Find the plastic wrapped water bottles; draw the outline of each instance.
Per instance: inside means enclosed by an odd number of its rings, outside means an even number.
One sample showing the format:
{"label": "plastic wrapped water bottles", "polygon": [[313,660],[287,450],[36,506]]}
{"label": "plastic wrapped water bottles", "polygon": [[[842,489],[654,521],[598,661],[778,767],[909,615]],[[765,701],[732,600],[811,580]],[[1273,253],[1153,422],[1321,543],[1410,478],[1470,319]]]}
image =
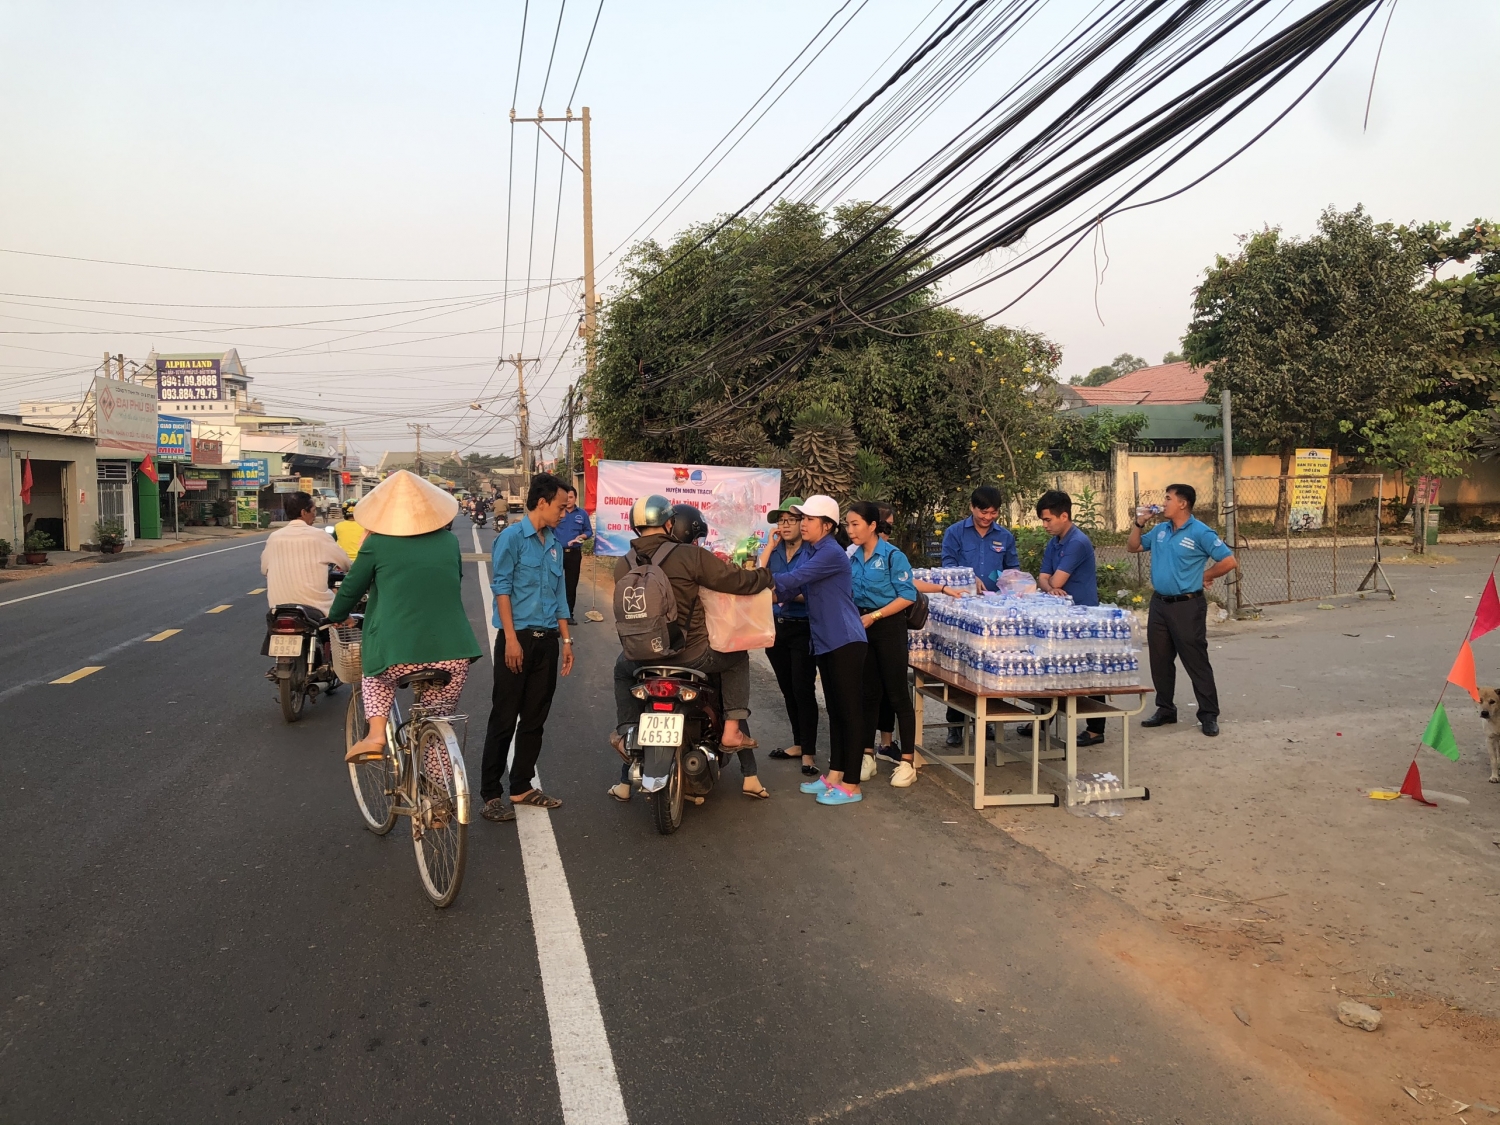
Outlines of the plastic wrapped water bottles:
{"label": "plastic wrapped water bottles", "polygon": [[1069,599],[1045,595],[1016,596],[992,595],[958,598],[937,594],[929,596],[930,615],[925,630],[909,633],[909,648],[914,655],[973,681],[991,691],[1042,691],[1133,686],[1140,681],[1141,638],[1134,614],[1118,606],[1074,606]]}
{"label": "plastic wrapped water bottles", "polygon": [[976,573],[969,567],[939,567],[937,568],[914,568],[912,578],[946,587],[968,591],[976,589]]}

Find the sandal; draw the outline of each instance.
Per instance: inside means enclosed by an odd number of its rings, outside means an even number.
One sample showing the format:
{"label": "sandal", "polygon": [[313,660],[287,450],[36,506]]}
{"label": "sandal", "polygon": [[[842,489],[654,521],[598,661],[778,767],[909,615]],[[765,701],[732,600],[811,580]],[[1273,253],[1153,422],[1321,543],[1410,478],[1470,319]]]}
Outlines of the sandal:
{"label": "sandal", "polygon": [[736,752],[749,749],[750,750],[758,749],[759,745],[757,741],[753,739],[748,739],[738,744],[730,745],[720,742],[720,748],[727,752]]}
{"label": "sandal", "polygon": [[800,760],[801,756],[801,752],[799,748],[795,753],[789,752],[783,748],[779,747],[769,752],[768,757],[775,760]]}
{"label": "sandal", "polygon": [[806,776],[811,777],[816,777],[820,775],[821,771],[816,765],[808,765],[804,764],[801,768],[801,773]]}
{"label": "sandal", "polygon": [[763,785],[757,790],[747,790],[742,788],[741,792],[744,797],[760,800],[768,799],[771,794]]}
{"label": "sandal", "polygon": [[495,822],[513,821],[515,817],[514,809],[502,796],[486,801],[481,811],[481,816],[485,819]]}
{"label": "sandal", "polygon": [[[628,803],[631,798],[631,787],[626,783],[618,783],[607,790],[608,795],[620,803]],[[621,796],[621,790],[625,792]]]}
{"label": "sandal", "polygon": [[345,763],[364,763],[381,761],[385,756],[385,749],[383,743],[379,750],[359,750],[359,742],[346,753]]}
{"label": "sandal", "polygon": [[549,796],[538,789],[534,788],[521,795],[512,794],[511,799],[512,805],[523,804],[550,810],[561,806],[561,800]]}

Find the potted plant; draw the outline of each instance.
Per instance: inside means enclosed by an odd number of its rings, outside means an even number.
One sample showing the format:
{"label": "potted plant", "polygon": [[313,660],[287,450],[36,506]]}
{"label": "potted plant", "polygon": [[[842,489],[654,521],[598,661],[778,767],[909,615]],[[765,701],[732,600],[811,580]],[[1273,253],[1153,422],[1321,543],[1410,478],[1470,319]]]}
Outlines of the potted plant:
{"label": "potted plant", "polygon": [[10,541],[4,539],[0,539],[0,568],[7,567],[12,547]]}
{"label": "potted plant", "polygon": [[96,522],[94,529],[96,543],[101,553],[113,554],[118,553],[123,549],[125,537],[123,524],[118,520],[109,520],[101,519]]}
{"label": "potted plant", "polygon": [[56,544],[50,535],[43,531],[35,530],[25,535],[24,543],[23,558],[26,563],[32,565],[41,565],[46,563],[48,551],[55,548]]}
{"label": "potted plant", "polygon": [[224,499],[217,499],[212,504],[212,513],[216,523],[220,526],[231,526],[231,518],[234,514],[234,503]]}

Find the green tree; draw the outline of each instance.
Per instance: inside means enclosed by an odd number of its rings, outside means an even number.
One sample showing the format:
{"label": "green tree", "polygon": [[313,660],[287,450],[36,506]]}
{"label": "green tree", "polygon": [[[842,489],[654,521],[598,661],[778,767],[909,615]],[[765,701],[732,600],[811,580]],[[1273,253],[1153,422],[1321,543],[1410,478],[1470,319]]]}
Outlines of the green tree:
{"label": "green tree", "polygon": [[1163,355],[1161,363],[1164,365],[1169,364],[1185,362],[1186,356],[1181,351],[1170,350]]}
{"label": "green tree", "polygon": [[[1238,255],[1218,258],[1195,293],[1194,316],[1183,342],[1187,359],[1200,368],[1213,364],[1207,378],[1212,398],[1227,389],[1233,393],[1236,435],[1279,452],[1284,479],[1297,446],[1336,445],[1344,422],[1360,428],[1385,411],[1396,410],[1431,383],[1440,319],[1436,306],[1419,288],[1429,247],[1409,229],[1374,222],[1361,206],[1349,212],[1324,211],[1314,236],[1296,240],[1272,228],[1244,238]],[[1278,532],[1285,526],[1289,498],[1283,481],[1274,522]]]}
{"label": "green tree", "polygon": [[1086,376],[1070,379],[1072,385],[1091,387],[1102,386],[1134,371],[1142,369],[1148,366],[1147,360],[1127,352],[1118,354],[1110,364],[1093,368]]}
{"label": "green tree", "polygon": [[1099,469],[1107,467],[1109,455],[1115,443],[1134,443],[1149,423],[1148,415],[1139,411],[1118,414],[1106,409],[1068,410],[1058,418],[1049,453],[1050,467],[1064,471]]}
{"label": "green tree", "polygon": [[[1435,399],[1458,400],[1473,409],[1486,409],[1500,401],[1500,226],[1477,218],[1454,234],[1449,223],[1427,223],[1416,229],[1428,248],[1425,264],[1430,274],[1424,292],[1435,307],[1440,323],[1440,337],[1429,395]],[[1455,276],[1440,279],[1439,272],[1450,266],[1466,264],[1474,259],[1474,269]]]}

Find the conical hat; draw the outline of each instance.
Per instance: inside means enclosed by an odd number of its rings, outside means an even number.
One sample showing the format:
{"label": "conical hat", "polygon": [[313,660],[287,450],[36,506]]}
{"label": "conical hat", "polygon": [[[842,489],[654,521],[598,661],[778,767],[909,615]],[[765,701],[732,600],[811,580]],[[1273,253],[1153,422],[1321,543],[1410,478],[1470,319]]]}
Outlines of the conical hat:
{"label": "conical hat", "polygon": [[453,496],[407,470],[397,470],[357,503],[353,518],[369,532],[393,536],[415,536],[443,528],[455,518],[459,509],[458,503]]}

